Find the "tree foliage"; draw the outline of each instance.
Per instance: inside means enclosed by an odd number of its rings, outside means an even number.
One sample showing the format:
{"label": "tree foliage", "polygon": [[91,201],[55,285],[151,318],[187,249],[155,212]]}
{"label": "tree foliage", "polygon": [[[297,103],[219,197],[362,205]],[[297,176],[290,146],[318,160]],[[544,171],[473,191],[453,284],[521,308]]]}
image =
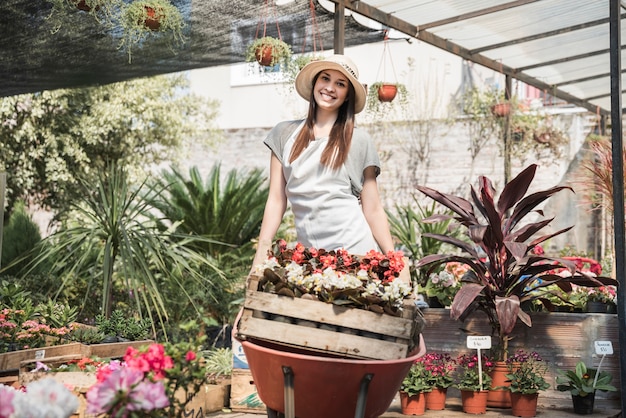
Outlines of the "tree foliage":
{"label": "tree foliage", "polygon": [[9,212],[15,201],[22,198],[30,205],[37,205],[54,210],[67,208],[72,199],[79,195],[78,177],[90,179],[95,183],[100,173],[106,172],[111,164],[142,168],[165,161],[175,161],[180,147],[187,140],[214,141],[217,134],[210,126],[217,110],[217,104],[183,92],[189,84],[183,75],[168,75],[81,89],[47,91],[4,98],[0,100],[0,171],[7,171],[7,197]]}

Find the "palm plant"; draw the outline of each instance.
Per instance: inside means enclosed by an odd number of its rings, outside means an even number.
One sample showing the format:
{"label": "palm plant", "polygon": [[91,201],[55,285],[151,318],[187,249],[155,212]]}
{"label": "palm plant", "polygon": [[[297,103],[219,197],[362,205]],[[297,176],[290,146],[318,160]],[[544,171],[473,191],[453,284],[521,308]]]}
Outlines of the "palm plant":
{"label": "palm plant", "polygon": [[417,209],[416,211],[411,204],[403,206],[395,204],[395,214],[386,209],[392,236],[398,240],[402,245],[406,254],[412,262],[410,266],[411,281],[415,284],[425,285],[428,277],[424,272],[416,269],[414,263],[418,260],[429,254],[434,254],[439,252],[444,244],[442,241],[425,235],[429,233],[440,234],[450,233],[456,236],[460,235],[459,229],[451,225],[451,221],[447,221],[436,223],[422,222],[422,220],[431,217],[437,213],[437,203],[433,201],[430,206],[425,207],[420,204],[415,196],[413,196],[414,204]]}
{"label": "palm plant", "polygon": [[[268,192],[266,179],[261,170],[256,169],[244,174],[232,169],[222,181],[220,164],[216,164],[204,181],[197,167],[190,168],[187,177],[178,169],[164,170],[161,176],[155,180],[156,187],[164,191],[151,202],[169,223],[177,225],[179,233],[203,237],[203,241],[194,242],[193,247],[197,252],[205,252],[218,263],[227,281],[212,281],[204,290],[211,299],[217,302],[205,306],[207,313],[221,324],[229,323],[236,315],[243,293],[242,281],[249,270],[254,255],[253,240],[258,236]],[[210,276],[211,270],[204,273]]]}
{"label": "palm plant", "polygon": [[[449,235],[431,234],[425,235],[452,245],[461,250],[463,254],[432,254],[421,259],[417,264],[417,268],[426,267],[431,271],[443,264],[454,260],[470,266],[471,272],[464,280],[451,305],[451,318],[463,320],[476,310],[486,313],[494,333],[498,334],[500,351],[498,360],[506,360],[509,339],[518,319],[530,327],[532,323],[530,316],[520,308],[520,302],[538,300],[548,309],[552,310],[551,302],[540,292],[553,284],[568,293],[572,291],[572,284],[591,287],[597,287],[605,284],[617,285],[617,281],[607,277],[596,277],[577,269],[576,264],[569,260],[533,253],[535,246],[570,229],[566,228],[547,235],[535,235],[552,222],[553,218],[522,224],[525,217],[531,212],[544,213],[534,208],[553,195],[570,187],[556,187],[526,195],[538,165],[532,164],[506,184],[497,202],[495,198],[495,189],[491,181],[482,175],[479,179],[479,189],[471,188],[471,201],[461,197],[445,194],[424,186],[417,187],[422,193],[450,209],[455,215],[434,215],[427,220],[433,222],[455,220],[465,227],[470,243]],[[570,276],[557,274],[563,268],[570,272]]]}
{"label": "palm plant", "polygon": [[150,197],[159,194],[160,190],[150,187],[144,182],[138,187],[132,187],[123,168],[113,163],[110,169],[100,180],[95,188],[85,180],[82,184],[85,200],[73,204],[74,223],[48,237],[35,250],[39,256],[27,266],[25,274],[46,262],[51,272],[62,275],[62,282],[57,292],[77,277],[87,277],[91,285],[100,281],[102,288],[102,303],[101,312],[107,317],[111,315],[113,283],[122,283],[132,298],[139,312],[146,311],[154,325],[153,312],[157,315],[162,327],[168,316],[160,289],[163,285],[178,286],[182,294],[188,295],[184,285],[178,278],[182,275],[202,285],[207,285],[207,280],[198,265],[214,272],[213,278],[223,278],[223,274],[213,259],[192,249],[190,244],[203,238],[176,232],[174,227],[164,231],[160,228],[161,220],[157,218]]}

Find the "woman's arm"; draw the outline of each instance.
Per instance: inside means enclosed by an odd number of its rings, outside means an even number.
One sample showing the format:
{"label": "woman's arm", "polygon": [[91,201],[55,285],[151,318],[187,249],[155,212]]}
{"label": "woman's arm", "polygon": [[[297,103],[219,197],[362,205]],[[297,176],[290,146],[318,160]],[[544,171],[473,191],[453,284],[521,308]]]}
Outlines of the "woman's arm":
{"label": "woman's arm", "polygon": [[267,252],[270,248],[276,233],[280,225],[287,206],[287,199],[285,189],[286,183],[282,169],[282,165],[278,158],[272,152],[270,166],[270,184],[268,198],[265,206],[263,218],[261,226],[258,244],[255,256],[253,263],[253,267],[263,262],[267,256]]}
{"label": "woman's arm", "polygon": [[394,250],[393,241],[390,232],[387,216],[381,202],[378,190],[376,176],[376,167],[371,166],[364,169],[364,182],[361,194],[361,203],[363,212],[375,239],[383,253]]}

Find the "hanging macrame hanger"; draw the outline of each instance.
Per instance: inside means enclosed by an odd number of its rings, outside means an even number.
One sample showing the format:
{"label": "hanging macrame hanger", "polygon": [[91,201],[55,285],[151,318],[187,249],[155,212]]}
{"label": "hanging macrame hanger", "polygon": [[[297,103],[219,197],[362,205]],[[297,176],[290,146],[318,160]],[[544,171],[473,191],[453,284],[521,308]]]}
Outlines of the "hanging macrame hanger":
{"label": "hanging macrame hanger", "polygon": [[[311,28],[312,44],[313,52],[316,53],[317,51],[317,44],[319,40],[320,51],[323,51],[322,38],[318,27],[316,18],[315,5],[313,0],[309,0],[310,11],[311,21]],[[305,28],[305,36],[303,40],[302,49],[302,53],[305,53],[307,39],[306,32]]]}
{"label": "hanging macrame hanger", "polygon": [[266,36],[267,23],[267,19],[269,14],[269,1],[271,1],[273,13],[277,29],[278,37],[279,40],[282,40],[282,38],[279,26],[274,0],[265,0],[264,6],[263,8],[262,19],[260,19],[257,25],[257,29],[255,35],[255,39],[259,39],[259,31],[262,23],[263,25],[263,34],[262,38]]}
{"label": "hanging macrame hanger", "polygon": [[382,81],[388,81],[385,80],[386,76],[386,56],[388,55],[394,79],[393,81],[397,84],[397,78],[393,61],[390,50],[388,46],[388,42],[389,36],[388,37],[389,30],[385,28],[384,32],[383,45],[383,51],[381,61],[377,73],[377,80],[380,80],[379,76],[380,74],[381,66],[383,69],[383,77]]}

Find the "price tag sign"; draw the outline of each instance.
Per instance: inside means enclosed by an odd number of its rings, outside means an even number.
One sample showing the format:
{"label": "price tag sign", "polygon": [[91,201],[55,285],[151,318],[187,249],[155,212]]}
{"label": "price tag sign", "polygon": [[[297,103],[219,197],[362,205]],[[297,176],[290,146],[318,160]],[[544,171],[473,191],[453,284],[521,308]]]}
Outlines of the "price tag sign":
{"label": "price tag sign", "polygon": [[474,349],[491,349],[491,336],[467,336],[467,348]]}
{"label": "price tag sign", "polygon": [[613,349],[611,341],[595,341],[594,343],[595,347],[595,351],[597,355],[612,355],[613,353]]}

